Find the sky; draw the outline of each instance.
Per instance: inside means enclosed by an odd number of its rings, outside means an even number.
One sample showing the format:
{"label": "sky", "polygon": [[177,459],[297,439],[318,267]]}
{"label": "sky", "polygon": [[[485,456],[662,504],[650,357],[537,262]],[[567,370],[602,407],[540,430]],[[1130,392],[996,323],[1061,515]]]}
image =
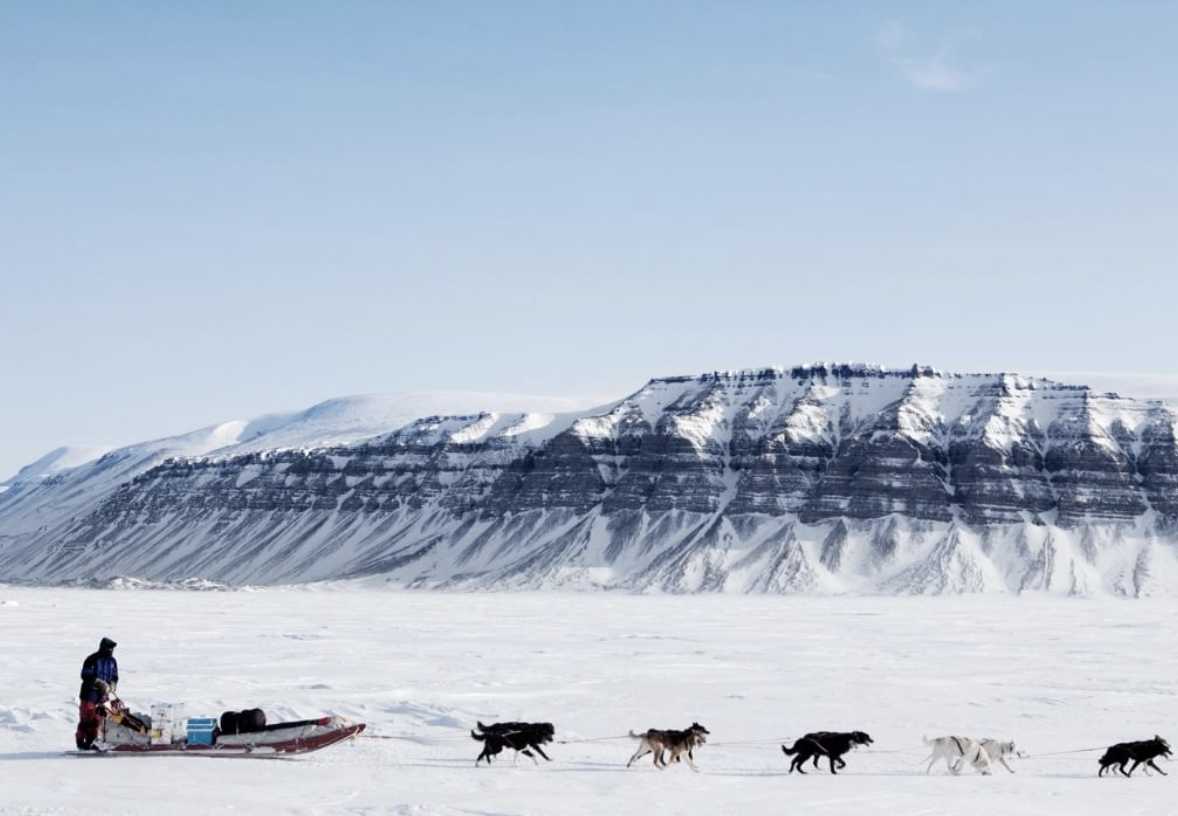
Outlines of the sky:
{"label": "sky", "polygon": [[1178,4],[1170,2],[790,2],[448,2],[5,2],[0,8],[0,479],[59,445],[121,445],[351,394],[472,390],[592,398],[622,397],[655,376],[832,360],[932,366],[953,371],[1083,372],[1178,383],[1172,315],[1178,291],[1177,54]]}

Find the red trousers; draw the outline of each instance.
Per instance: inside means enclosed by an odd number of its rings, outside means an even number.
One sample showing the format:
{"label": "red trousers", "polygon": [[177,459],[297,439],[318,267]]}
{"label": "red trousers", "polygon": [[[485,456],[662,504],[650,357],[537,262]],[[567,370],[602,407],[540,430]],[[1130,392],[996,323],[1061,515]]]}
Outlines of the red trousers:
{"label": "red trousers", "polygon": [[86,750],[90,748],[98,736],[101,721],[96,709],[96,703],[82,700],[79,705],[79,721],[76,733],[76,742],[78,750]]}

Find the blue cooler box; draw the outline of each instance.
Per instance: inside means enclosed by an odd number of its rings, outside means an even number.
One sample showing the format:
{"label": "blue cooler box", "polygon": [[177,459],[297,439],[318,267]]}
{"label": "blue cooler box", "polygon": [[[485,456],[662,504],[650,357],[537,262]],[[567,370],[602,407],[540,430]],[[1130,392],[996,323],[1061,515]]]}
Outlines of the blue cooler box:
{"label": "blue cooler box", "polygon": [[187,745],[212,745],[214,741],[214,732],[218,721],[214,718],[188,718],[187,723]]}

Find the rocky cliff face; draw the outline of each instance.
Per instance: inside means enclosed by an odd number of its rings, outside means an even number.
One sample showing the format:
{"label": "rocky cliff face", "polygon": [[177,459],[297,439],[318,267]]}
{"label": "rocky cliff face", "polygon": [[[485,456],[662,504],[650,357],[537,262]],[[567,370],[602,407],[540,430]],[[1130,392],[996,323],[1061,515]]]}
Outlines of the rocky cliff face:
{"label": "rocky cliff face", "polygon": [[816,366],[653,380],[635,394],[601,410],[554,416],[490,413],[425,417],[362,440],[322,447],[230,445],[199,456],[132,456],[123,451],[36,482],[17,482],[0,495],[0,580],[62,581],[125,575],[156,579],[204,578],[237,583],[269,583],[374,576],[412,587],[613,587],[672,591],[921,593],[1044,590],[1069,593],[1178,594],[1178,417],[1170,407],[1012,375],[948,375],[917,367],[901,372],[849,366]]}

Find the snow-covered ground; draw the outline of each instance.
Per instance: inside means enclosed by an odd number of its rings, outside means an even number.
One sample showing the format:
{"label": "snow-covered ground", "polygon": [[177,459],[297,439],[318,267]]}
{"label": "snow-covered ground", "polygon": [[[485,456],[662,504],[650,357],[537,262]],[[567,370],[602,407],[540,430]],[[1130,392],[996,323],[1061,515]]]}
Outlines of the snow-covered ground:
{"label": "snow-covered ground", "polygon": [[[1172,601],[1021,597],[867,598],[395,593],[350,587],[227,592],[105,591],[0,587],[0,814],[392,813],[397,814],[781,814],[1168,814],[1178,812],[1178,777],[1096,778],[1096,748],[1115,741],[1178,736],[1178,610]],[[190,716],[258,706],[276,720],[337,713],[368,723],[370,737],[303,757],[281,760],[141,756],[71,757],[78,668],[103,634],[120,641],[121,695],[141,711],[155,702],[184,702]],[[950,733],[1016,739],[1030,756],[991,776],[924,774],[922,737]],[[478,720],[551,720],[562,743],[548,746],[552,764],[500,758],[491,768],[473,766],[479,748],[467,731]],[[876,741],[871,750],[849,754],[845,772],[787,776],[779,739],[819,730],[866,730]],[[687,726],[695,719],[712,730],[711,742],[697,751],[698,775],[683,766],[657,772],[647,758],[626,770],[633,745],[627,730]]]}

